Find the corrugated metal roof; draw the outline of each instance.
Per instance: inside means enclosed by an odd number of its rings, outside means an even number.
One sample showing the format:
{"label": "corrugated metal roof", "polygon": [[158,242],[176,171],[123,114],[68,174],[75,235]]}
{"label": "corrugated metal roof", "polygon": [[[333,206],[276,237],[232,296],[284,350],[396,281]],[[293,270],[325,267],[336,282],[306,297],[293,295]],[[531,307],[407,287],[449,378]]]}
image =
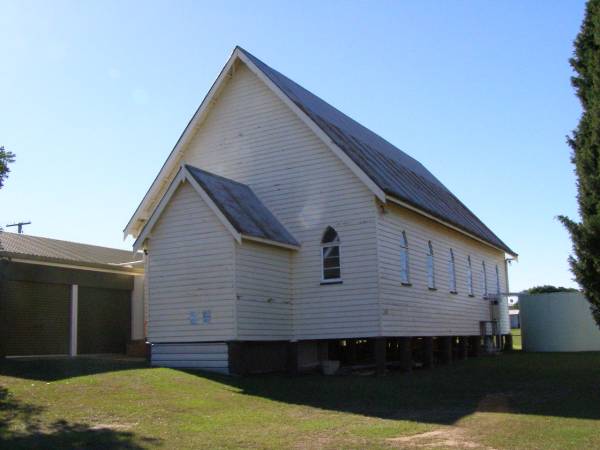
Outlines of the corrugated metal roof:
{"label": "corrugated metal roof", "polygon": [[285,95],[315,122],[332,140],[343,151],[387,194],[457,227],[511,254],[516,254],[501,240],[471,211],[420,163],[387,141],[349,117],[274,69],[270,67],[248,52],[238,47]]}
{"label": "corrugated metal roof", "polygon": [[141,262],[143,257],[139,253],[134,255],[131,251],[116,249],[79,243],[29,235],[4,232],[0,232],[0,254],[9,255],[16,258],[31,259],[53,262],[68,263],[79,265],[104,266],[111,266],[137,261]]}
{"label": "corrugated metal roof", "polygon": [[241,234],[251,237],[269,240],[293,246],[299,246],[297,241],[258,198],[249,186],[211,173],[186,164],[185,167],[193,177],[209,196],[235,229]]}

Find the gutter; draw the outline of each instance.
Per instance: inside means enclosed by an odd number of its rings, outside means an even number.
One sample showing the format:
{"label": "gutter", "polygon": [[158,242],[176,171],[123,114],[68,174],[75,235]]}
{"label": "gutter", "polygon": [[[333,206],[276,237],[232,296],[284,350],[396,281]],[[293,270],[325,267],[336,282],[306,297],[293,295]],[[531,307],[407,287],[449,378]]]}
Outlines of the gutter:
{"label": "gutter", "polygon": [[144,269],[125,265],[123,264],[134,264],[138,262],[126,263],[102,263],[79,261],[60,258],[42,257],[43,256],[22,254],[10,252],[0,252],[0,257],[7,257],[12,262],[50,266],[102,272],[106,272],[133,275],[144,275]]}

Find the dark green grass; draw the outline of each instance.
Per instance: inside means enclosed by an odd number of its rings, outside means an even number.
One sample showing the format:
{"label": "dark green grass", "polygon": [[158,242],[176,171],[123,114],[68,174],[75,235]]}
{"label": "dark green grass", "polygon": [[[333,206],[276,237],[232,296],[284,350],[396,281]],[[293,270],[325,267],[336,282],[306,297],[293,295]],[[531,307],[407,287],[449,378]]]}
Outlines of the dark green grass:
{"label": "dark green grass", "polygon": [[0,448],[178,448],[380,448],[428,445],[432,448],[445,448],[444,439],[428,438],[408,442],[396,439],[433,430],[455,434],[453,440],[480,447],[537,449],[600,448],[600,354],[531,354],[516,353],[470,360],[428,371],[416,371],[410,374],[391,374],[380,378],[369,376],[326,377],[315,375],[293,377],[278,375],[237,378],[166,369],[152,369],[139,364],[101,360],[0,361]]}

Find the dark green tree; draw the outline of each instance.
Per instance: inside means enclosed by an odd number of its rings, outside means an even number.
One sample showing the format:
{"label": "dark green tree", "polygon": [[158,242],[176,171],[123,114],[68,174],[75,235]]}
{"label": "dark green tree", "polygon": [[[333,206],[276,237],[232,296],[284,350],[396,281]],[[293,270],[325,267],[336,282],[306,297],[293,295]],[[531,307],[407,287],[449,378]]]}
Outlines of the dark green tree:
{"label": "dark green tree", "polygon": [[576,221],[564,216],[558,217],[570,233],[573,244],[573,255],[569,258],[571,269],[584,294],[591,304],[592,314],[600,327],[600,0],[589,0],[586,6],[585,16],[579,33],[575,41],[574,55],[569,62],[576,73],[572,78],[572,84],[581,103],[583,111],[578,126],[568,138],[568,142],[573,151],[572,159],[577,177],[577,197],[581,222]]}
{"label": "dark green tree", "polygon": [[574,288],[568,288],[561,286],[544,285],[542,286],[536,286],[523,291],[524,293],[531,294],[556,293],[561,292],[578,292],[578,290]]}
{"label": "dark green tree", "polygon": [[[10,170],[8,166],[9,164],[14,162],[16,156],[11,152],[5,150],[4,146],[0,146],[0,188],[2,188]],[[2,246],[0,241],[0,250],[2,250]],[[0,264],[3,258],[0,256]],[[0,226],[0,233],[2,232],[2,228]]]}
{"label": "dark green tree", "polygon": [[4,146],[0,146],[0,188],[2,188],[4,184],[5,179],[7,178],[10,171],[9,164],[14,162],[16,156],[11,152],[5,150]]}

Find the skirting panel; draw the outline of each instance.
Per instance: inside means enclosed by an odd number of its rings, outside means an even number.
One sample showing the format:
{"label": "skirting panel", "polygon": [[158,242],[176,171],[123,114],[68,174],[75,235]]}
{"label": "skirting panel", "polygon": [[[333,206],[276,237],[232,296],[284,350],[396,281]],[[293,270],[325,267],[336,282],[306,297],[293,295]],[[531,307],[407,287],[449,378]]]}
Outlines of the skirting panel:
{"label": "skirting panel", "polygon": [[187,368],[198,369],[226,374],[229,373],[228,345],[224,342],[216,343],[153,343],[151,347],[151,362],[153,366],[169,367],[176,368]]}

